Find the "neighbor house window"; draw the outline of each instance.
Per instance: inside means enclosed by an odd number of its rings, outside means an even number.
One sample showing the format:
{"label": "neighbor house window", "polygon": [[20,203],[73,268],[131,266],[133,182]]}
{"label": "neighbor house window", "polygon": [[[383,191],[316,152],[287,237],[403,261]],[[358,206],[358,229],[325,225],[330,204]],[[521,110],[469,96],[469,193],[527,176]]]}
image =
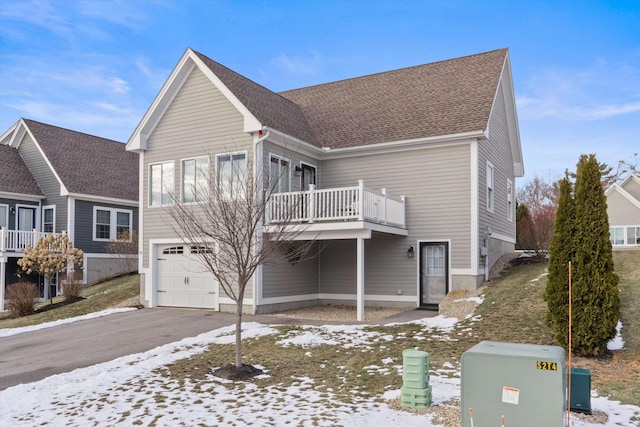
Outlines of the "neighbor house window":
{"label": "neighbor house window", "polygon": [[174,162],[163,163],[150,165],[149,188],[150,197],[149,200],[149,206],[155,206],[168,205],[172,203],[172,197],[174,193]]}
{"label": "neighbor house window", "polygon": [[42,230],[46,233],[55,233],[55,206],[43,206],[43,219],[42,223],[43,225]]}
{"label": "neighbor house window", "polygon": [[614,226],[610,228],[610,240],[613,245],[640,245],[640,226]]}
{"label": "neighbor house window", "polygon": [[507,220],[511,222],[513,221],[514,212],[513,209],[513,201],[514,197],[513,192],[513,186],[511,180],[507,180]]}
{"label": "neighbor house window", "polygon": [[492,164],[487,161],[486,168],[486,192],[487,206],[487,210],[492,211],[494,210],[494,168]]}
{"label": "neighbor house window", "polygon": [[269,179],[271,191],[275,193],[288,192],[290,191],[290,160],[274,155],[270,155],[270,160]]}
{"label": "neighbor house window", "polygon": [[184,160],[182,162],[182,202],[187,203],[202,202],[208,197],[209,169],[209,160],[206,156],[201,158]]}
{"label": "neighbor house window", "polygon": [[112,241],[119,237],[131,238],[132,221],[133,215],[131,210],[125,210],[116,208],[102,207],[96,206],[94,209],[94,227],[93,240],[98,241]]}
{"label": "neighbor house window", "polygon": [[0,205],[0,227],[4,228],[8,227],[8,220],[9,206],[7,205]]}
{"label": "neighbor house window", "polygon": [[243,198],[246,194],[246,155],[243,153],[236,153],[217,156],[217,186],[220,197],[227,199],[236,198]]}

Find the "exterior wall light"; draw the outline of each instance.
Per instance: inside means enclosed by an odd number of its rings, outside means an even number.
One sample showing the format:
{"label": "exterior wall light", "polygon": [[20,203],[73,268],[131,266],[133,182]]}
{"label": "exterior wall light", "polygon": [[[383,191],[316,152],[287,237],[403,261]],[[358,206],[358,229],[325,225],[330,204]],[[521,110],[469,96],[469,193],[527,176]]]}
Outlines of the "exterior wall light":
{"label": "exterior wall light", "polygon": [[410,246],[408,250],[407,251],[407,257],[409,258],[413,258],[414,254],[414,246]]}

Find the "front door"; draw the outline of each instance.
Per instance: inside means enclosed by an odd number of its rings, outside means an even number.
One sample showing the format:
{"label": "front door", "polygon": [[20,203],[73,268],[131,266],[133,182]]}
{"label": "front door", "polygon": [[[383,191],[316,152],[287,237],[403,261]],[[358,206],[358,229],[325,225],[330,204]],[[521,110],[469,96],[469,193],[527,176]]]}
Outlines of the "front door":
{"label": "front door", "polygon": [[302,163],[301,166],[302,170],[301,179],[301,191],[308,191],[310,183],[316,185],[316,169],[312,166]]}
{"label": "front door", "polygon": [[36,228],[35,217],[36,219],[36,208],[18,207],[17,212],[17,230],[24,231],[31,231]]}
{"label": "front door", "polygon": [[420,247],[420,306],[430,308],[437,308],[439,303],[445,296],[449,289],[448,279],[449,275],[448,242],[421,242]]}

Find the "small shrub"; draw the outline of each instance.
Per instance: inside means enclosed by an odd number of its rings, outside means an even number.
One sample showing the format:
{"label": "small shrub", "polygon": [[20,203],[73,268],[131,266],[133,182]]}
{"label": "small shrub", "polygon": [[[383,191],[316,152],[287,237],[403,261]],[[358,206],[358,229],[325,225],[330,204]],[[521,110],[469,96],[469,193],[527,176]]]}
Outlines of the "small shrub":
{"label": "small shrub", "polygon": [[39,291],[36,285],[32,283],[23,281],[22,281],[9,285],[6,291],[6,308],[12,317],[16,318],[26,316],[33,313],[35,309],[35,305],[39,297]]}
{"label": "small shrub", "polygon": [[83,287],[82,283],[82,279],[83,275],[82,272],[72,271],[64,275],[65,276],[61,278],[62,292],[65,301],[74,301],[80,299],[80,293]]}

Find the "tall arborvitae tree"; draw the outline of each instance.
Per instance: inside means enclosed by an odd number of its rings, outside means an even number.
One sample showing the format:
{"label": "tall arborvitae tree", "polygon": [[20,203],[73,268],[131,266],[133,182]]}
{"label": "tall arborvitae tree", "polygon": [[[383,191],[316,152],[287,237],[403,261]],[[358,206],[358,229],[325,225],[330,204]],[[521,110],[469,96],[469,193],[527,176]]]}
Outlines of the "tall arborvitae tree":
{"label": "tall arborvitae tree", "polygon": [[566,177],[560,181],[560,192],[556,214],[553,235],[549,249],[549,256],[548,279],[544,297],[548,307],[547,316],[547,323],[554,332],[556,342],[566,348],[568,343],[568,262],[573,260],[574,252],[574,244],[573,246],[575,213],[571,181]]}
{"label": "tall arborvitae tree", "polygon": [[573,266],[573,317],[572,348],[579,355],[599,355],[605,352],[608,341],[615,337],[620,307],[618,291],[618,278],[615,274],[609,232],[606,199],[602,185],[599,164],[594,155],[583,155],[578,162],[575,187],[575,232],[573,240],[575,247]]}

